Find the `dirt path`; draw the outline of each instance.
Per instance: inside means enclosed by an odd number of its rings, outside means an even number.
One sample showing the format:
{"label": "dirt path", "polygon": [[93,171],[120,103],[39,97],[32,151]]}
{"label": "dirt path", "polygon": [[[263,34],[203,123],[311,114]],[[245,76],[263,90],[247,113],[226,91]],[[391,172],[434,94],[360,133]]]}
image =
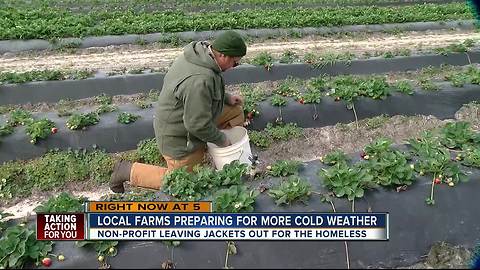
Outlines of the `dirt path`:
{"label": "dirt path", "polygon": [[[166,48],[161,44],[152,44],[144,46],[134,45],[126,45],[101,48],[78,49],[75,53],[64,53],[48,51],[34,53],[6,54],[0,56],[0,72],[21,72],[33,70],[56,69],[69,69],[78,70],[82,69],[99,70],[106,72],[150,68],[159,69],[168,68],[169,65],[181,51],[181,48]],[[480,33],[466,30],[437,30],[439,31],[416,32],[407,32],[394,34],[380,33],[363,33],[348,37],[308,37],[287,41],[279,39],[268,40],[251,44],[248,48],[247,60],[252,58],[260,52],[268,51],[277,56],[286,50],[291,50],[302,56],[308,52],[318,53],[335,52],[349,52],[361,55],[365,52],[372,53],[390,51],[407,48],[413,52],[448,46],[449,44],[462,42],[467,39],[480,40]]]}
{"label": "dirt path", "polygon": [[[3,211],[14,215],[6,219],[16,219],[29,216],[34,215],[34,209],[44,201],[48,199],[48,196],[41,196],[35,195],[31,197],[26,199],[25,199],[10,207],[5,208]],[[92,191],[74,191],[71,193],[75,196],[82,197],[80,196],[87,197],[91,201],[99,200],[103,196],[112,193],[106,185],[101,187],[97,187]]]}

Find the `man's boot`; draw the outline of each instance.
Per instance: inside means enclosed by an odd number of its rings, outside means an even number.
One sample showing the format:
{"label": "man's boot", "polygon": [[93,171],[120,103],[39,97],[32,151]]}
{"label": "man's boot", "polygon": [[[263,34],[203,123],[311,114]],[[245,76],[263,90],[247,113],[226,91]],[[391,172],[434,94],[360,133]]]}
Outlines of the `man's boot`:
{"label": "man's boot", "polygon": [[130,180],[131,169],[133,164],[131,162],[125,161],[120,161],[115,164],[112,175],[111,176],[109,185],[111,190],[116,193],[123,193],[125,192],[124,183],[125,182]]}

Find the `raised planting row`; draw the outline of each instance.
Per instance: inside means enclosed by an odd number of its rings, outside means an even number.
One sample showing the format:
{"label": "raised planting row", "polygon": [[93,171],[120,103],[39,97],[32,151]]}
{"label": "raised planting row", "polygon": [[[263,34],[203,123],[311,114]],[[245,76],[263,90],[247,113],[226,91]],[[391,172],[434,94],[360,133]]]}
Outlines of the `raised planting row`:
{"label": "raised planting row", "polygon": [[[121,106],[107,105],[102,105],[94,110],[73,112],[65,111],[65,115],[69,117],[59,117],[57,113],[38,114],[33,116],[29,113],[20,109],[12,111],[5,123],[1,126],[0,133],[2,138],[0,142],[1,154],[0,162],[17,158],[26,159],[39,156],[51,149],[88,148],[99,146],[110,152],[123,151],[134,149],[138,141],[153,137],[153,111],[151,103],[147,103],[144,110],[136,105],[125,105]],[[16,142],[23,144],[29,142],[27,147],[22,150]],[[7,158],[6,153],[15,153],[15,158]],[[23,120],[14,120],[18,117]]]}
{"label": "raised planting row", "polygon": [[41,1],[21,1],[1,0],[0,5],[5,7],[22,8],[40,7],[44,6],[49,7],[55,7],[59,9],[64,9],[76,12],[82,12],[101,9],[130,10],[128,9],[146,11],[176,9],[192,11],[209,10],[223,10],[225,9],[236,10],[248,8],[279,7],[296,7],[300,6],[307,7],[353,6],[369,5],[384,6],[409,5],[423,3],[435,3],[439,4],[457,2],[462,2],[458,0],[425,0],[421,1],[415,0],[410,0],[406,1],[400,0],[384,0],[380,1],[372,0],[309,0],[301,2],[290,0],[286,1],[272,0],[263,1],[257,0],[242,0],[234,2],[223,0],[199,0],[186,2],[184,1],[155,1],[149,0],[137,1],[125,0],[121,1],[117,0],[98,1],[94,0],[74,1],[57,0]]}
{"label": "raised planting row", "polygon": [[[267,167],[266,171],[250,173],[244,165],[233,162],[217,172],[207,167],[199,167],[191,174],[180,168],[167,176],[161,193],[129,194],[106,196],[102,200],[212,200],[215,212],[387,212],[390,216],[389,241],[368,242],[300,241],[285,242],[275,241],[238,241],[218,242],[200,241],[146,242],[142,241],[56,242],[37,242],[32,239],[29,246],[44,245],[49,252],[57,257],[52,267],[60,268],[81,266],[92,269],[99,266],[123,267],[169,267],[189,268],[208,267],[212,268],[291,267],[312,268],[352,267],[357,268],[389,268],[406,266],[418,262],[434,242],[447,241],[472,249],[480,239],[479,217],[471,214],[476,208],[475,200],[480,186],[480,134],[475,132],[464,122],[450,123],[435,133],[426,133],[418,138],[412,138],[409,145],[393,146],[391,140],[379,139],[366,146],[360,153],[350,156],[340,152],[329,153],[319,161],[304,163],[288,160],[278,161]],[[65,193],[38,206],[36,212],[80,212],[84,198],[74,198]],[[27,266],[47,256],[46,252],[30,257],[16,248],[2,251],[3,266],[13,257],[18,258],[16,267]],[[0,242],[19,241],[29,241],[27,236],[12,233],[18,230],[29,230],[34,234],[34,229],[28,226],[12,226],[6,230]],[[91,245],[90,249],[78,247]]]}
{"label": "raised planting row", "polygon": [[367,51],[360,55],[349,52],[339,53],[321,53],[319,54],[310,52],[306,53],[301,57],[294,50],[284,50],[278,57],[267,51],[261,52],[252,58],[248,58],[244,61],[250,64],[258,66],[262,66],[269,70],[276,64],[306,63],[318,68],[322,68],[329,65],[332,65],[338,62],[342,62],[348,65],[350,64],[352,60],[363,59],[368,59],[377,57],[381,57],[387,59],[403,56],[416,56],[436,54],[445,56],[456,53],[467,53],[471,51],[477,51],[476,41],[472,39],[467,39],[462,42],[457,43],[453,43],[445,47],[439,47],[428,50],[424,50],[413,53],[409,48],[398,48],[393,50],[377,51],[371,52]]}
{"label": "raised planting row", "polygon": [[[384,76],[361,77],[357,76],[320,77],[306,82],[291,78],[279,84],[268,99],[264,90],[248,86],[242,86],[240,90],[245,99],[244,112],[250,123],[249,128],[255,130],[268,129],[263,132],[250,132],[251,142],[260,147],[267,147],[275,138],[269,130],[277,125],[289,129],[291,124],[284,125],[281,123],[295,123],[300,127],[319,127],[351,122],[380,115],[433,115],[440,119],[453,118],[455,114],[463,105],[480,99],[480,71],[472,67],[468,69],[453,72],[447,75],[445,79],[452,80],[455,86],[445,83],[434,83],[427,77],[420,80],[423,91],[406,80],[402,80],[394,84],[389,84]],[[111,97],[101,95],[96,99],[107,99],[98,108],[81,111],[75,114],[67,110],[55,113],[37,114],[34,120],[22,120],[32,118],[28,112],[17,109],[4,116],[6,123],[1,126],[3,144],[0,145],[0,161],[32,158],[43,154],[50,149],[56,148],[65,149],[69,147],[78,148],[89,148],[96,145],[110,152],[123,151],[133,149],[138,141],[153,137],[153,124],[154,108],[151,102],[146,101],[135,104],[122,105],[117,108],[111,105]],[[14,133],[14,126],[23,123],[26,127],[21,126]],[[131,114],[119,114],[126,111]],[[68,118],[60,117],[72,114]],[[278,131],[281,135],[287,131]],[[125,125],[127,121],[132,124]]]}
{"label": "raised planting row", "polygon": [[[277,56],[278,51],[274,54],[268,51],[263,51],[252,57],[245,56],[243,62],[257,66],[262,66],[269,70],[276,64],[307,63],[317,68],[321,68],[339,62],[348,64],[353,60],[364,59],[368,59],[376,57],[382,57],[387,59],[402,56],[423,55],[438,54],[446,56],[453,53],[467,53],[473,51],[478,51],[477,41],[471,39],[467,39],[462,42],[457,43],[453,43],[445,47],[439,47],[428,50],[423,50],[412,53],[411,49],[405,48],[401,49],[367,52],[354,54],[349,52],[341,53],[318,53],[308,52],[301,56],[299,55],[300,51],[286,50]],[[0,73],[0,84],[18,84],[36,81],[76,80],[89,78],[94,76],[99,77],[105,76],[102,70],[50,70],[37,70],[22,72],[14,72],[4,71]],[[140,68],[126,69],[115,71],[111,71],[105,75],[112,76],[130,74],[143,74],[155,72],[164,72],[168,67],[152,68],[148,66]]]}
{"label": "raised planting row", "polygon": [[[177,47],[182,43],[187,43],[194,40],[212,40],[225,30],[211,30],[209,31],[192,31],[169,33],[137,34],[116,35],[102,36],[91,36],[83,38],[56,38],[49,40],[32,39],[28,40],[0,40],[0,53],[50,49],[59,50],[72,50],[76,48],[102,47],[114,45],[131,44],[143,45],[156,42],[170,44]],[[269,29],[265,28],[236,30],[247,39],[249,38],[292,37],[296,38],[306,35],[327,35],[339,33],[366,32],[385,32],[414,31],[441,30],[454,28],[458,29],[471,30],[476,28],[476,20],[456,20],[454,21],[444,21],[379,24],[354,25],[327,27],[310,27],[298,28],[294,27]]]}
{"label": "raised planting row", "polygon": [[195,14],[190,14],[180,11],[154,12],[150,13],[127,11],[94,11],[84,14],[76,14],[52,8],[24,9],[6,8],[0,9],[0,23],[3,27],[0,32],[0,40],[23,39],[51,39],[56,38],[130,34],[165,33],[188,31],[219,30],[230,29],[311,27],[395,23],[474,19],[470,6],[463,3],[442,4],[444,5],[426,4],[399,7],[358,7],[274,9],[244,10],[238,11],[206,12]]}
{"label": "raised planting row", "polygon": [[[310,58],[311,64],[296,63],[292,64],[275,64],[258,66],[242,65],[224,74],[226,84],[254,83],[265,81],[275,81],[285,79],[289,76],[305,79],[325,75],[356,74],[366,74],[407,71],[428,67],[439,67],[443,65],[450,65],[461,66],[480,62],[480,53],[475,51],[466,53],[453,53],[446,55],[429,55],[405,57],[361,59],[357,60],[346,60],[338,56],[327,60],[316,57]],[[14,84],[0,85],[0,105],[13,104],[22,104],[26,101],[33,103],[44,102],[57,102],[62,99],[80,99],[99,95],[103,93],[110,95],[121,95],[147,92],[153,89],[160,89],[163,84],[164,74],[160,73],[117,76],[101,78],[90,78],[83,80],[46,81],[21,84]]]}
{"label": "raised planting row", "polygon": [[[476,100],[480,97],[478,93],[480,78],[480,73],[477,68],[471,67],[465,70],[454,70],[446,73],[443,79],[450,82],[450,84],[436,82],[429,76],[419,74],[415,85],[409,80],[398,80],[394,83],[388,83],[385,76],[354,76],[350,75],[333,77],[319,77],[306,81],[290,78],[282,82],[268,94],[263,89],[249,85],[242,85],[239,90],[245,98],[244,110],[247,118],[251,123],[253,129],[261,129],[269,123],[279,122],[296,123],[303,127],[324,126],[340,123],[350,122],[383,114],[390,115],[433,115],[441,119],[453,117],[456,111],[465,104]],[[278,108],[272,110],[272,106]]]}
{"label": "raised planting row", "polygon": [[[418,86],[423,90],[441,89],[434,83],[427,83],[437,81],[450,81],[454,87],[461,87],[466,83],[471,83],[475,84],[475,71],[479,65],[475,65],[457,66],[443,65],[439,67],[429,67],[411,71],[394,73],[388,73],[386,78],[389,86],[394,86],[399,91],[408,94],[412,93],[414,84]],[[14,105],[12,104],[0,106],[0,115],[6,114],[16,109],[23,109],[32,112],[36,112],[57,111],[58,116],[62,117],[71,115],[74,111],[79,110],[84,106],[90,106],[103,105],[105,101],[112,101],[108,105],[115,104],[117,105],[129,103],[135,103],[139,108],[144,109],[149,108],[153,106],[152,102],[157,102],[160,90],[151,89],[146,93],[140,93],[132,95],[120,95],[109,97],[104,93],[97,96],[79,100],[65,99],[52,103],[27,103]],[[307,80],[303,80],[289,76],[284,81],[270,82],[265,82],[254,84],[250,84],[228,85],[225,91],[244,95],[245,101],[245,116],[254,109],[259,101],[265,100],[266,96],[271,95],[277,86],[293,88],[298,92],[307,92],[312,97],[306,97],[303,103],[310,103],[308,100],[317,96],[323,96],[329,91],[323,91],[319,94],[315,91],[311,91],[313,86],[322,81],[324,85],[336,77],[327,76],[315,77]],[[349,75],[360,78],[379,78],[384,77],[384,75]]]}

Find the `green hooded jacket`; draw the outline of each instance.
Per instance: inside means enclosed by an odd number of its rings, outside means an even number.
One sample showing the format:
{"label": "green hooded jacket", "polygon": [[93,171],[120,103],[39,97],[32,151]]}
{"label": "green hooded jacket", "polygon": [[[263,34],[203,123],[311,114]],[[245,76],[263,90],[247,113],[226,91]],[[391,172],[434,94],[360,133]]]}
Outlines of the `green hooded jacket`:
{"label": "green hooded jacket", "polygon": [[192,42],[184,48],[184,52],[174,62],[165,76],[163,86],[158,100],[154,118],[154,127],[157,143],[161,154],[178,159],[183,157],[206,145],[206,141],[220,145],[225,139],[225,135],[216,127],[216,121],[222,112],[224,104],[230,96],[225,93],[225,88],[220,69],[210,52],[207,42]]}

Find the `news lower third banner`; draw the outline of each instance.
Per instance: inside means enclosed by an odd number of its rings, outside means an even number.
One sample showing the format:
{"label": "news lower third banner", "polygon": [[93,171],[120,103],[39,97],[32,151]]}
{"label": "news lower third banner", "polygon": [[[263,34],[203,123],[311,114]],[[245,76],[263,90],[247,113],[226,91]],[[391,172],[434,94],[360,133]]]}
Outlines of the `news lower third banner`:
{"label": "news lower third banner", "polygon": [[85,213],[74,213],[38,214],[37,221],[37,239],[42,240],[187,240],[344,240],[389,241],[389,213],[319,213],[315,212],[305,213],[211,213],[211,203],[200,202],[134,202],[128,210],[122,202],[108,203],[102,202],[100,208],[94,203],[86,204]]}

